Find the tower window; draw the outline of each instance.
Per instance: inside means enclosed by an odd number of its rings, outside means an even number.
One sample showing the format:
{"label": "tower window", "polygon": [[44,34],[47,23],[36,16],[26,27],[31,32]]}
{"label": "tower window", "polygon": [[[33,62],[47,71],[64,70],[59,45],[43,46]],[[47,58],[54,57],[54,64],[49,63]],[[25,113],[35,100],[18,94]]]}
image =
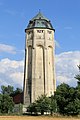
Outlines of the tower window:
{"label": "tower window", "polygon": [[51,31],[46,31],[50,34],[53,32]]}
{"label": "tower window", "polygon": [[39,22],[36,23],[39,24]]}
{"label": "tower window", "polygon": [[38,33],[43,33],[45,31],[43,30],[37,30]]}
{"label": "tower window", "polygon": [[28,35],[34,32],[32,31],[28,31]]}
{"label": "tower window", "polygon": [[30,34],[30,31],[27,33]]}

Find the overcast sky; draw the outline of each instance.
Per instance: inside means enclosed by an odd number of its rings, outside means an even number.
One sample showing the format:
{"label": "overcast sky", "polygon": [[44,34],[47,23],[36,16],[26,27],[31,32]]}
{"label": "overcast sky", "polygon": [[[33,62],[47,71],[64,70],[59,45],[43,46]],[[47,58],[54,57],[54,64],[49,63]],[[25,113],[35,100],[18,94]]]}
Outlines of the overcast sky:
{"label": "overcast sky", "polygon": [[56,47],[55,52],[56,56],[55,60],[56,68],[56,73],[57,85],[62,83],[64,82],[72,86],[76,86],[76,81],[74,78],[75,74],[77,74],[78,72],[77,64],[78,65],[80,61],[80,0],[32,0],[0,0],[0,85],[7,85],[9,84],[14,86],[15,87],[22,87],[23,83],[24,60],[25,38],[25,28],[26,28],[28,24],[30,19],[34,17],[39,11],[39,8],[45,17],[46,16],[50,20],[52,24],[55,29],[55,39]]}

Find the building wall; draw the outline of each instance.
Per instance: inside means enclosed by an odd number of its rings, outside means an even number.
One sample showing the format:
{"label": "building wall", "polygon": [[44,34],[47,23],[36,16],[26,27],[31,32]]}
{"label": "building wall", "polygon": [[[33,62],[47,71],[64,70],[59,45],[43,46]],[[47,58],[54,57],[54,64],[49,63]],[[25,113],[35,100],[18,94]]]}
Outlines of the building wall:
{"label": "building wall", "polygon": [[14,96],[13,97],[13,101],[16,105],[17,104],[23,103],[23,93],[20,93]]}
{"label": "building wall", "polygon": [[55,73],[54,56],[54,49],[55,51],[54,46],[55,48],[54,43],[54,31],[49,29],[31,29],[26,31],[26,49],[27,51],[25,53],[25,57],[26,55],[25,59],[26,63],[25,61],[25,68],[26,68],[25,72],[24,76],[25,74],[24,81],[24,104],[29,105],[30,103],[35,101],[38,97],[39,96],[42,94],[47,94],[47,96],[50,96],[54,94],[56,84],[55,86],[56,81],[55,78]]}
{"label": "building wall", "polygon": [[50,45],[48,48],[48,92],[49,90],[48,96],[51,96],[52,95],[54,91],[53,90],[53,71],[54,73],[53,68],[53,49]]}
{"label": "building wall", "polygon": [[36,56],[35,60],[36,58],[35,71],[36,71],[35,74],[35,94],[36,98],[42,94],[44,94],[44,63],[43,59],[44,61],[43,56],[43,47],[41,46],[36,46]]}

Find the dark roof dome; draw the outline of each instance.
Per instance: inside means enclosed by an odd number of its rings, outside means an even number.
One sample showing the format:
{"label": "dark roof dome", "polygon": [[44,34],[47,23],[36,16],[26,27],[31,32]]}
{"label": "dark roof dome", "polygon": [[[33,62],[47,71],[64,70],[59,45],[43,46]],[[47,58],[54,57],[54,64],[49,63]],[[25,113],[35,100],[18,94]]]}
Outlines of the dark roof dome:
{"label": "dark roof dome", "polygon": [[30,20],[28,25],[27,28],[27,29],[34,28],[44,28],[53,29],[54,30],[51,24],[49,18],[48,20],[45,16],[44,17],[40,11],[37,15]]}

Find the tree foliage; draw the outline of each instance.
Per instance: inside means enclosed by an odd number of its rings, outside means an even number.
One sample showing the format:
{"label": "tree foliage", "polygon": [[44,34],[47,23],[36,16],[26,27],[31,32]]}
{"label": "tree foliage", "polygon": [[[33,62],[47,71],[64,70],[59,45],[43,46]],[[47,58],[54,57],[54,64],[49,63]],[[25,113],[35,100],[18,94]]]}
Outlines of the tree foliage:
{"label": "tree foliage", "polygon": [[0,94],[0,112],[3,113],[8,113],[12,112],[14,105],[12,98],[13,97],[11,97],[7,94]]}
{"label": "tree foliage", "polygon": [[39,97],[38,98],[34,103],[30,104],[28,108],[28,112],[31,112],[31,115],[34,111],[35,114],[41,113],[41,115],[44,115],[44,112],[48,113],[46,112],[51,113],[51,116],[53,112],[56,112],[56,108],[57,106],[56,102],[53,97],[50,98],[45,95],[42,95]]}
{"label": "tree foliage", "polygon": [[[74,77],[79,81],[77,81],[78,85],[79,88],[80,84],[80,74],[78,74]],[[78,67],[80,73],[80,64]]]}
{"label": "tree foliage", "polygon": [[42,116],[44,113],[44,112],[48,112],[52,114],[57,112],[64,115],[76,115],[80,114],[80,91],[79,87],[73,88],[75,87],[70,87],[70,86],[64,83],[58,86],[54,95],[55,96],[51,96],[50,98],[45,95],[43,95],[39,97],[38,98],[37,100],[28,107],[29,113],[30,111],[32,115],[33,111],[35,114],[40,113],[41,113]]}
{"label": "tree foliage", "polygon": [[14,96],[20,93],[22,93],[22,89],[20,88],[16,88],[14,91],[14,87],[9,85],[7,86],[2,85],[1,88],[1,92],[2,94],[6,94],[12,96]]}
{"label": "tree foliage", "polygon": [[55,99],[56,99],[59,110],[60,113],[63,114],[65,113],[65,108],[68,103],[69,93],[69,85],[68,85],[64,83],[62,84],[61,85],[57,87],[57,89],[55,93]]}
{"label": "tree foliage", "polygon": [[13,88],[14,90],[13,86],[7,85],[9,86],[6,86],[2,85],[1,88],[2,92],[1,90],[2,94],[8,94],[9,95],[13,93]]}
{"label": "tree foliage", "polygon": [[69,102],[65,109],[66,109],[67,114],[70,115],[76,115],[80,114],[80,100],[76,98],[77,99],[72,100],[74,101]]}
{"label": "tree foliage", "polygon": [[55,100],[54,96],[51,96],[50,101],[50,110],[51,116],[54,112],[55,114],[58,110],[56,99]]}
{"label": "tree foliage", "polygon": [[64,115],[76,115],[80,114],[80,93],[79,89],[78,89],[71,87],[68,85],[64,83],[60,85],[57,87],[57,89],[55,95],[55,99],[56,99],[59,110],[59,114],[60,113]]}
{"label": "tree foliage", "polygon": [[1,88],[0,101],[0,113],[11,113],[13,110],[14,104],[12,96],[16,95],[17,94],[22,92],[23,91],[19,88],[16,88],[16,90],[14,90],[14,87],[9,85],[7,86],[2,85]]}
{"label": "tree foliage", "polygon": [[39,97],[38,98],[36,101],[38,110],[41,114],[42,115],[45,113],[43,112],[48,112],[50,108],[50,100],[47,96],[46,98],[46,95],[43,95]]}
{"label": "tree foliage", "polygon": [[32,113],[37,114],[38,110],[37,108],[37,104],[34,102],[35,103],[31,103],[27,108],[27,112],[30,112],[32,115]]}
{"label": "tree foliage", "polygon": [[16,94],[22,93],[22,89],[20,88],[16,88],[16,90],[15,90],[9,95],[13,96],[18,95]]}

